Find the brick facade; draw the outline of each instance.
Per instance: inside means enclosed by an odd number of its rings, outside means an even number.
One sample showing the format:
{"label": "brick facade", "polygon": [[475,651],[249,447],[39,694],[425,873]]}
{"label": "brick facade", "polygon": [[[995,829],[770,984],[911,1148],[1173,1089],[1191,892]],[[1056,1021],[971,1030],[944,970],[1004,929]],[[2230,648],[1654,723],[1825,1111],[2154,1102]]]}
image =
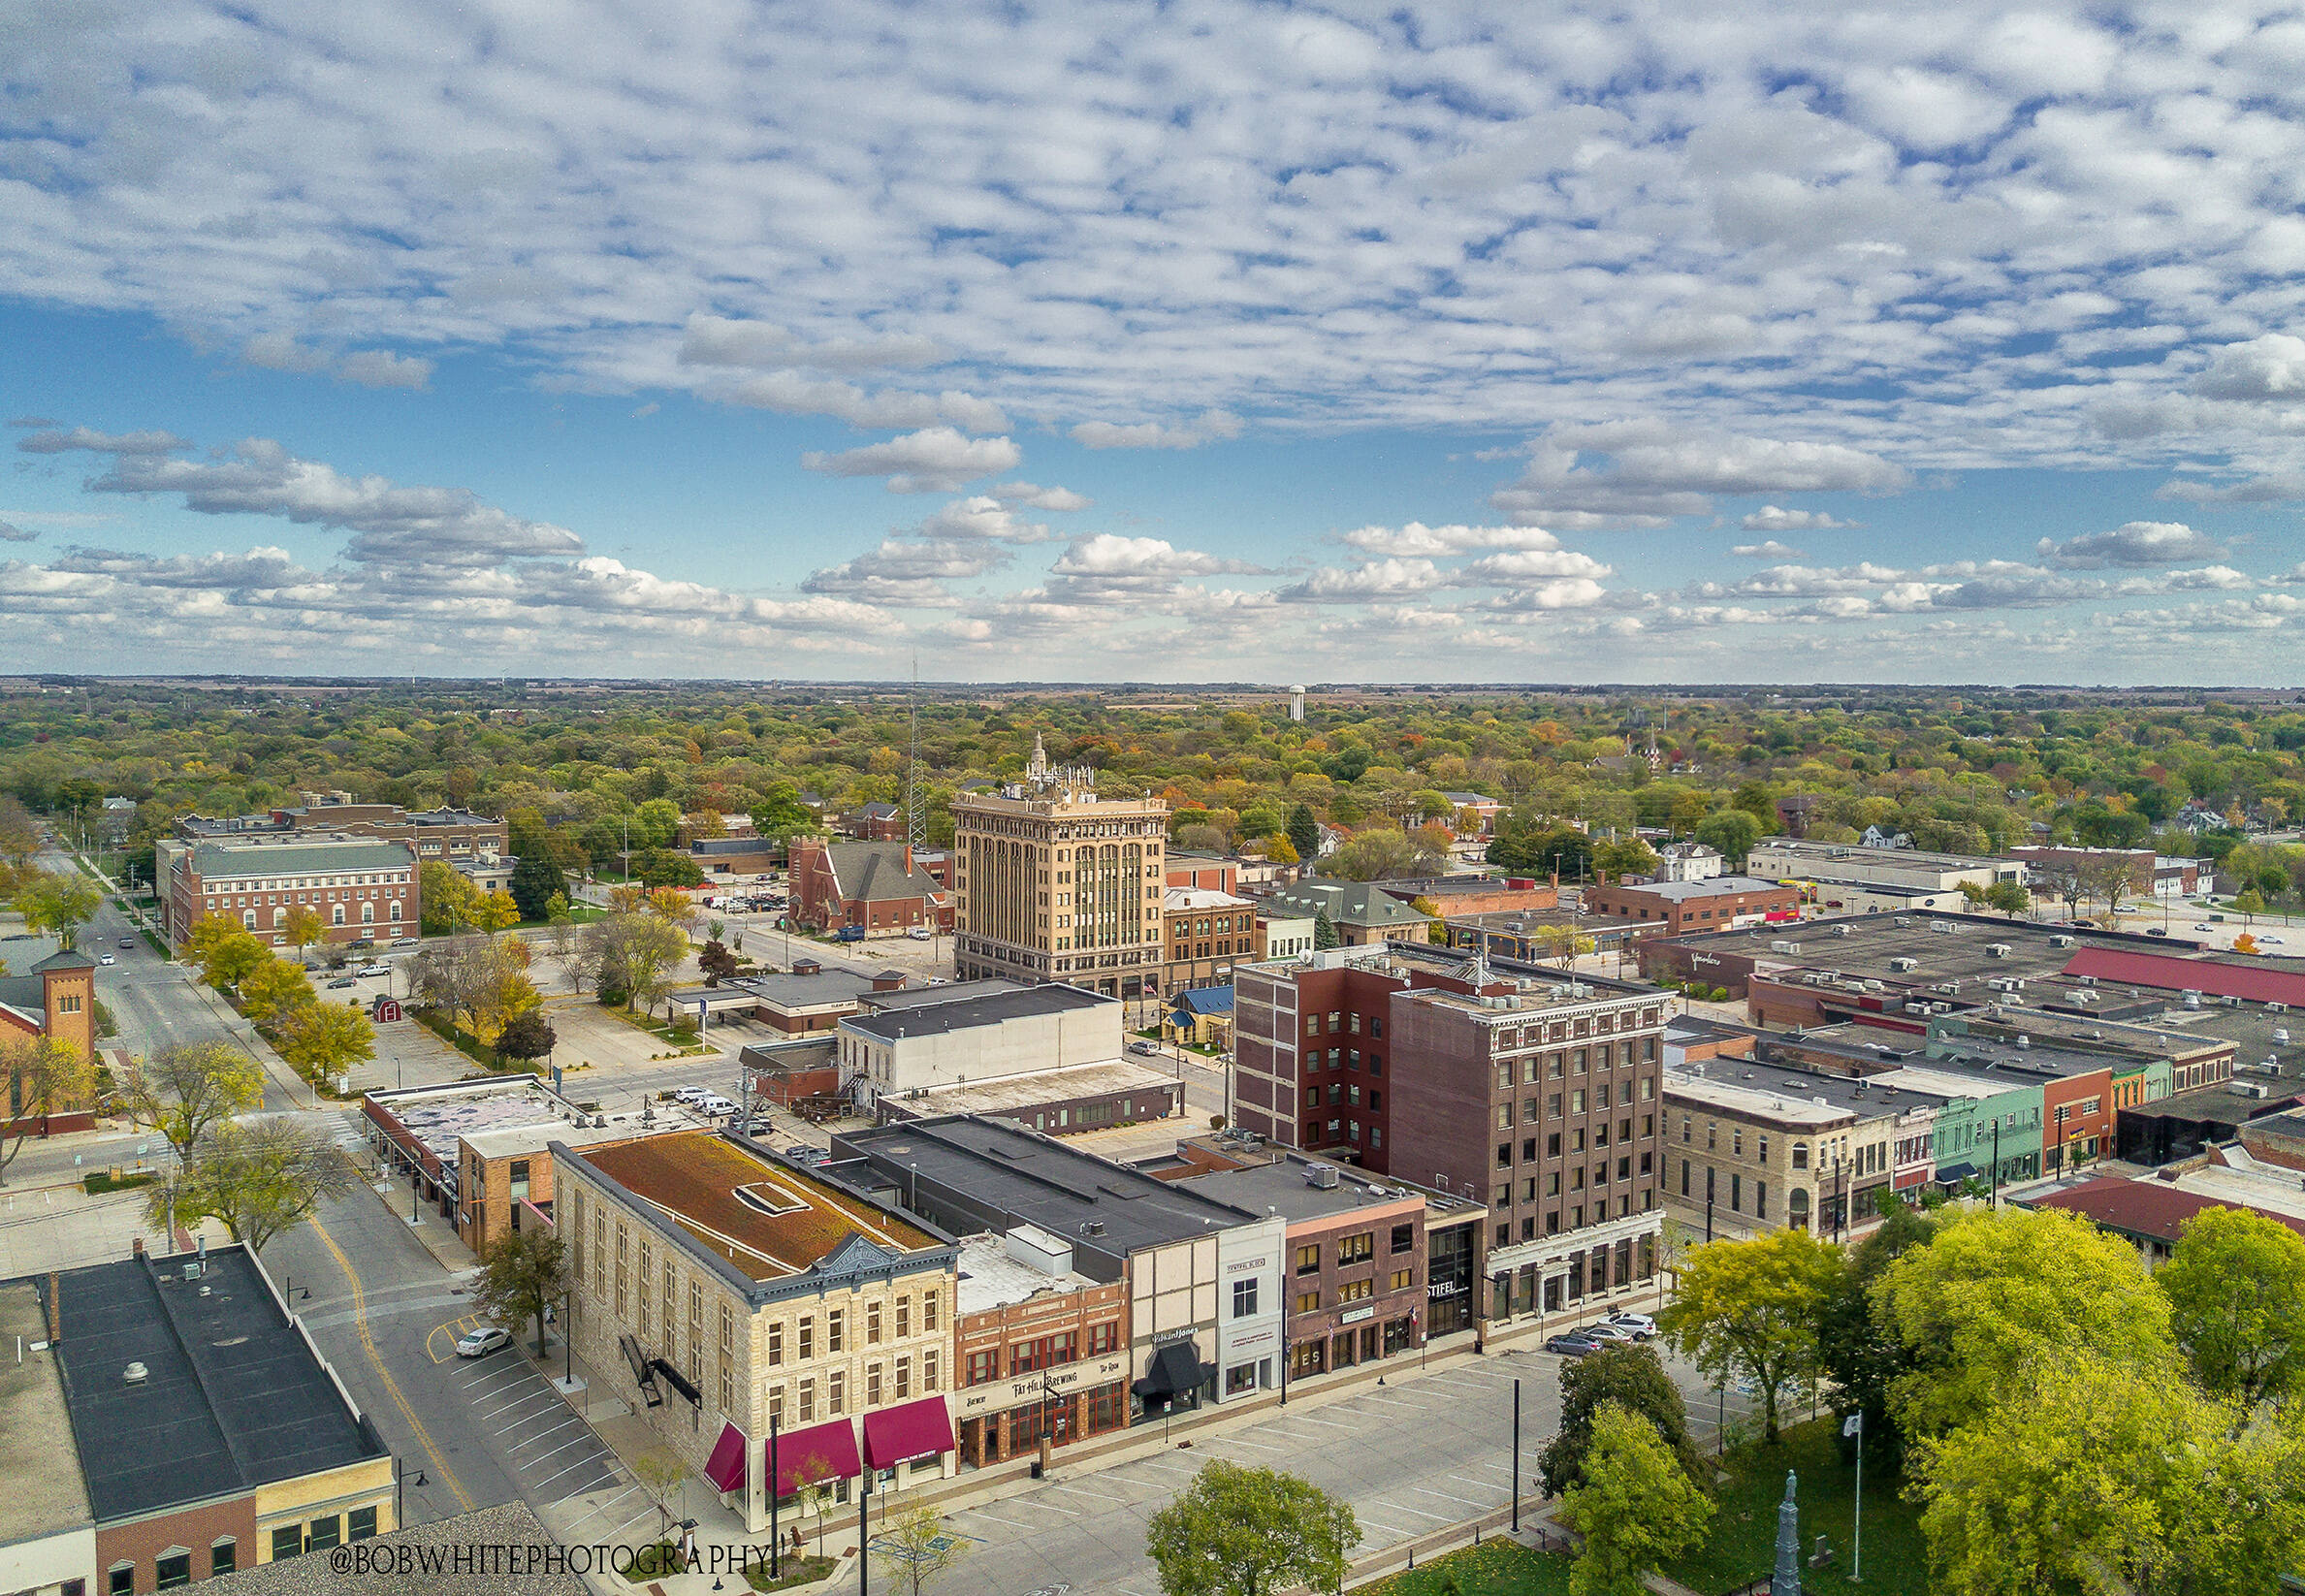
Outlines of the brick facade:
{"label": "brick facade", "polygon": [[1033,1452],[1044,1434],[1054,1447],[1126,1426],[1129,1417],[1129,1316],[1126,1285],[1118,1282],[1064,1292],[1049,1291],[961,1319],[956,1329],[954,1415],[961,1456],[979,1466]]}

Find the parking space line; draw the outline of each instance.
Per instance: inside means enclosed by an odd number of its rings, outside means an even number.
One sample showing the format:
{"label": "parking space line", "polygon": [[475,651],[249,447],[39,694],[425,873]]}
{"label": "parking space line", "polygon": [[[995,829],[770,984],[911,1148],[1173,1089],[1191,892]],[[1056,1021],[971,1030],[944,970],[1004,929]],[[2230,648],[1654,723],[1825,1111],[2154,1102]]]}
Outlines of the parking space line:
{"label": "parking space line", "polygon": [[633,1484],[574,1521],[569,1527],[570,1532],[593,1516],[602,1515],[624,1499],[637,1491],[640,1487]]}
{"label": "parking space line", "polygon": [[996,1516],[979,1508],[972,1508],[961,1511],[1011,1529],[1027,1533],[1032,1533],[1031,1527]]}
{"label": "parking space line", "polygon": [[[548,1400],[556,1398],[558,1393],[547,1390],[520,1398],[477,1416],[483,1421],[490,1419],[532,1405],[541,1398]],[[532,1414],[528,1417],[531,1420],[540,1415]]]}
{"label": "parking space line", "polygon": [[1393,1502],[1386,1502],[1379,1505],[1386,1511],[1398,1511],[1443,1522],[1452,1522],[1457,1520],[1451,1516],[1439,1515]]}
{"label": "parking space line", "polygon": [[1053,1484],[1047,1488],[1104,1503],[1110,1503],[1111,1499],[1109,1493],[1089,1491],[1062,1484]]}
{"label": "parking space line", "polygon": [[557,1500],[565,1501],[611,1484],[615,1478],[613,1474],[604,1474],[601,1478],[580,1484],[568,1489],[564,1495]]}
{"label": "parking space line", "polygon": [[1482,1505],[1472,1499],[1450,1493],[1442,1492],[1425,1487],[1412,1487],[1413,1492],[1469,1507],[1477,1507]]}
{"label": "parking space line", "polygon": [[1293,1422],[1348,1431],[1361,1427],[1304,1416],[1293,1416]]}
{"label": "parking space line", "polygon": [[593,1465],[599,1460],[596,1456],[586,1458],[538,1482],[534,1488],[540,1491],[553,1481],[576,1469]]}
{"label": "parking space line", "polygon": [[494,1432],[497,1437],[517,1432],[538,1422],[548,1420],[554,1417],[550,1409],[526,1415]]}
{"label": "parking space line", "polygon": [[570,1415],[563,1422],[513,1446],[510,1450],[515,1452],[561,1431],[570,1425],[583,1422],[576,1416]]}
{"label": "parking space line", "polygon": [[1372,1518],[1361,1510],[1355,1509],[1357,1522],[1373,1526],[1392,1537],[1393,1541],[1407,1540],[1426,1532],[1411,1529],[1406,1529]]}
{"label": "parking space line", "polygon": [[579,1436],[530,1459],[519,1467],[531,1467],[538,1466],[543,1462],[573,1447],[585,1444],[589,1437]]}
{"label": "parking space line", "polygon": [[1279,1452],[1291,1450],[1249,1441],[1237,1436],[1229,1436],[1212,1439],[1208,1444],[1212,1449],[1218,1446],[1235,1446],[1258,1452]]}
{"label": "parking space line", "polygon": [[515,1365],[508,1367],[501,1366],[494,1369],[490,1369],[471,1380],[463,1383],[461,1389],[469,1391],[482,1385],[496,1380],[508,1373],[516,1375],[527,1372],[524,1366]]}
{"label": "parking space line", "polygon": [[1493,1488],[1495,1482],[1476,1479],[1460,1475],[1452,1474],[1445,1477],[1465,1484],[1478,1486]]}
{"label": "parking space line", "polygon": [[655,1511],[653,1507],[644,1509],[606,1533],[602,1540],[613,1542],[615,1537]]}
{"label": "parking space line", "polygon": [[1401,1408],[1419,1412],[1428,1412],[1428,1405],[1390,1398],[1380,1398],[1372,1396],[1365,1396],[1360,1400],[1367,1403],[1394,1408]]}
{"label": "parking space line", "polygon": [[1068,1510],[1047,1502],[1040,1494],[1030,1498],[1030,1505],[1041,1510],[1054,1512],[1069,1517],[1076,1517],[1082,1516],[1078,1510]]}

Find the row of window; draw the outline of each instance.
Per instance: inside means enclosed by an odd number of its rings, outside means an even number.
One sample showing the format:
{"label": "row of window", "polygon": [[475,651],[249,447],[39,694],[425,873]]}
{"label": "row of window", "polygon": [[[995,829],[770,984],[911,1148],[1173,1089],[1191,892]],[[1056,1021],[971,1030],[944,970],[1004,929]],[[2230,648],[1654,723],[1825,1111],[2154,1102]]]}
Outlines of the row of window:
{"label": "row of window", "polygon": [[[848,1309],[834,1308],[827,1310],[824,1325],[824,1351],[830,1355],[844,1352],[854,1321]],[[797,1361],[806,1361],[816,1356],[816,1322],[814,1314],[803,1314],[794,1324],[793,1348]],[[863,1306],[862,1330],[865,1345],[879,1345],[882,1338],[883,1324],[882,1303],[871,1301]],[[909,1293],[895,1297],[892,1315],[895,1338],[911,1337],[913,1300]],[[767,1363],[774,1367],[784,1360],[786,1325],[782,1322],[772,1322],[767,1328]],[[930,1289],[920,1296],[920,1327],[923,1332],[935,1331],[939,1325],[939,1292]]]}
{"label": "row of window", "polygon": [[[1090,1358],[1110,1355],[1118,1348],[1117,1322],[1107,1322],[1090,1325],[1084,1342],[1079,1330],[1071,1330],[1010,1344],[1007,1351],[1008,1359],[1008,1376],[1014,1377],[1078,1361],[1084,1355]],[[1002,1378],[1002,1348],[990,1348],[969,1353],[963,1374],[963,1386],[974,1386]]]}
{"label": "row of window", "polygon": [[[1545,1197],[1557,1197],[1563,1194],[1564,1171],[1554,1170],[1543,1176],[1527,1176],[1523,1181],[1521,1200],[1524,1204],[1539,1201],[1540,1184]],[[1513,1206],[1514,1185],[1508,1180],[1497,1184],[1494,1190],[1495,1204],[1500,1207]],[[1565,1173],[1570,1192],[1586,1190],[1586,1169],[1581,1165]],[[1604,1160],[1591,1167],[1591,1185],[1596,1188],[1610,1184],[1610,1164]],[[1628,1156],[1616,1160],[1616,1179],[1620,1182],[1631,1179],[1634,1161]],[[1643,1152],[1638,1159],[1639,1175],[1645,1179],[1653,1173],[1653,1154]]]}
{"label": "row of window", "polygon": [[1607,1035],[1619,1030],[1629,1032],[1640,1027],[1654,1027],[1661,1023],[1661,1010],[1652,1007],[1648,1009],[1605,1012],[1599,1015],[1527,1025],[1518,1030],[1500,1029],[1493,1035],[1492,1050],[1499,1051],[1555,1043],[1598,1034]]}
{"label": "row of window", "polygon": [[[1309,1148],[1345,1141],[1357,1146],[1362,1142],[1362,1126],[1359,1119],[1331,1118],[1326,1121],[1326,1133],[1320,1120],[1303,1121],[1301,1145]],[[1373,1149],[1384,1147],[1384,1134],[1382,1126],[1370,1126],[1367,1131],[1367,1145]]]}
{"label": "row of window", "polygon": [[[1363,1027],[1363,1015],[1357,1011],[1351,1012],[1332,1010],[1327,1012],[1327,1032],[1335,1035],[1342,1030],[1352,1034],[1361,1034]],[[1305,1036],[1310,1037],[1322,1034],[1322,1016],[1316,1012],[1307,1012],[1305,1016]],[[1383,1017],[1371,1014],[1365,1020],[1367,1035],[1383,1037]]]}
{"label": "row of window", "polygon": [[[1361,1067],[1364,1057],[1360,1049],[1329,1048],[1326,1053],[1327,1066],[1330,1070],[1343,1069],[1359,1070]],[[1318,1071],[1322,1067],[1324,1057],[1319,1049],[1307,1049],[1302,1053],[1303,1067],[1306,1072]],[[1368,1072],[1374,1075],[1383,1075],[1384,1062],[1382,1056],[1372,1050],[1365,1056]]]}
{"label": "row of window", "polygon": [[[1572,1230],[1583,1228],[1587,1223],[1588,1205],[1573,1203],[1566,1212],[1566,1227]],[[1590,1224],[1601,1224],[1612,1216],[1611,1199],[1602,1196],[1589,1205]],[[1552,1209],[1543,1216],[1543,1235],[1550,1236],[1561,1233],[1564,1215],[1561,1209]],[[1538,1217],[1532,1214],[1520,1218],[1519,1236],[1521,1241],[1536,1240],[1539,1234]],[[1497,1223],[1494,1229],[1494,1246],[1501,1248],[1512,1244],[1514,1226],[1510,1220]],[[1632,1194],[1624,1194],[1614,1197],[1615,1217],[1628,1217],[1635,1207]],[[1638,1196],[1638,1209],[1649,1213],[1654,1206],[1655,1191],[1654,1187],[1643,1187]]]}
{"label": "row of window", "polygon": [[[354,1509],[347,1515],[333,1515],[275,1527],[271,1534],[271,1558],[277,1562],[313,1550],[333,1549],[348,1541],[357,1542],[375,1537],[378,1532],[378,1508],[372,1506]],[[174,1547],[154,1558],[154,1588],[163,1590],[190,1585],[195,1578],[193,1549]],[[240,1564],[237,1538],[221,1537],[210,1544],[200,1579],[235,1573]],[[107,1596],[131,1596],[136,1587],[137,1562],[123,1559],[107,1570]],[[75,1579],[62,1583],[63,1596],[83,1596],[84,1585]]]}
{"label": "row of window", "polygon": [[[1592,1089],[1589,1099],[1585,1089],[1549,1093],[1544,1100],[1544,1118],[1562,1119],[1565,1104],[1568,1115],[1581,1116],[1592,1111],[1606,1111],[1611,1105],[1611,1096],[1607,1083]],[[1498,1130],[1512,1129],[1517,1120],[1534,1125],[1539,1119],[1539,1100],[1532,1096],[1517,1103],[1509,1100],[1496,1104],[1495,1125]],[[1621,1082],[1617,1098],[1619,1106],[1631,1106],[1636,1101],[1636,1082],[1628,1080]],[[1643,1077],[1638,1083],[1638,1101],[1649,1101],[1654,1098],[1654,1077]]]}
{"label": "row of window", "polygon": [[[1509,1092],[1515,1086],[1517,1072],[1521,1084],[1535,1084],[1541,1079],[1560,1080],[1566,1077],[1607,1072],[1620,1064],[1628,1067],[1656,1060],[1656,1038],[1651,1037],[1582,1049],[1498,1061],[1494,1068],[1496,1091]],[[1651,1095],[1653,1080],[1644,1092],[1644,1096]]]}
{"label": "row of window", "polygon": [[[1329,1299],[1327,1306],[1338,1307],[1370,1298],[1377,1290],[1373,1277],[1340,1283]],[[1294,1311],[1299,1315],[1321,1311],[1325,1305],[1321,1290],[1298,1290],[1294,1298]],[[1389,1292],[1405,1292],[1415,1289],[1415,1270],[1403,1268],[1392,1271],[1385,1289]]]}
{"label": "row of window", "polygon": [[[914,1364],[912,1356],[898,1356],[888,1364],[876,1360],[866,1366],[863,1383],[863,1404],[869,1410],[887,1401],[904,1402],[912,1396]],[[805,1425],[816,1420],[819,1381],[813,1376],[799,1379],[793,1390],[797,1412],[786,1415],[786,1387],[778,1384],[769,1389],[769,1411],[775,1422]],[[835,1368],[826,1372],[821,1380],[826,1418],[844,1417],[850,1393],[846,1369]],[[939,1350],[925,1347],[919,1355],[919,1387],[923,1394],[936,1394],[941,1377]]]}

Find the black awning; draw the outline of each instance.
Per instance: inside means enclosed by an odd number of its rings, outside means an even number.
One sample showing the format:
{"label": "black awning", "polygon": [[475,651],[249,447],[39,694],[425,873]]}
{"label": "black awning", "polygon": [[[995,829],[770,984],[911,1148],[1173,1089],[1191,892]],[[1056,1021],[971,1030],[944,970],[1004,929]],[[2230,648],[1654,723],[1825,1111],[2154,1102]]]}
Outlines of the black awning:
{"label": "black awning", "polygon": [[1197,1389],[1210,1371],[1199,1358],[1196,1349],[1191,1341],[1174,1341],[1162,1346],[1153,1354],[1146,1376],[1134,1383],[1132,1389],[1136,1396],[1148,1402],[1165,1402]]}
{"label": "black awning", "polygon": [[658,1374],[693,1406],[701,1407],[701,1392],[669,1361],[661,1357],[651,1359],[650,1367],[655,1373]]}
{"label": "black awning", "polygon": [[1946,1185],[1954,1185],[1974,1174],[1973,1166],[1966,1162],[1953,1165],[1941,1166],[1937,1170],[1935,1178],[1937,1183]]}

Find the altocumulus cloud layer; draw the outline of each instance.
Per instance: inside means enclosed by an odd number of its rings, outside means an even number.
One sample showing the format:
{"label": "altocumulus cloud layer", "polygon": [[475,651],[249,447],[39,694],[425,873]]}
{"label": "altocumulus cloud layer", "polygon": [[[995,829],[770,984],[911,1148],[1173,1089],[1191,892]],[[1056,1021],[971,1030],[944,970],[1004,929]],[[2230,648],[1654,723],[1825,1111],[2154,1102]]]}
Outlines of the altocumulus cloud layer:
{"label": "altocumulus cloud layer", "polygon": [[[1104,644],[1138,634],[1216,674],[1307,654],[1341,674],[1565,674],[1605,648],[1701,661],[1745,648],[1793,663],[1830,649],[1883,668],[2291,649],[2298,602],[2288,561],[2180,518],[2304,500],[2305,21],[2268,7],[1395,7],[1294,8],[1233,0],[1031,8],[664,4],[569,15],[508,5],[406,5],[341,12],[161,1],[22,10],[0,51],[0,284],[44,303],[148,315],[253,366],[425,400],[443,358],[498,355],[549,384],[840,419],[859,435],[791,466],[898,493],[891,529],[770,596],[663,579],[587,551],[581,535],[452,489],[390,483],[278,443],[93,431],[72,416],[23,430],[17,449],[87,463],[87,489],[340,534],[336,561],[305,570],[270,545],[216,556],[133,557],[9,513],[0,632],[17,652],[99,615],[163,655],[325,639],[371,663],[525,656],[546,635],[677,663],[715,626],[756,648],[945,646],[971,671],[1096,667]],[[1481,523],[1306,528],[1289,559],[1238,559],[1222,537],[1068,527],[1085,496],[1027,473],[1036,437],[1093,451],[1240,449],[1265,438],[1404,427],[1479,435],[1496,463]],[[1807,495],[1900,496],[1967,470],[2156,469],[2162,511],[2054,539],[2011,536],[2000,559],[1812,561],[1800,551],[1871,518]],[[1747,569],[1721,581],[1634,581],[1638,539],[1713,521]]]}

